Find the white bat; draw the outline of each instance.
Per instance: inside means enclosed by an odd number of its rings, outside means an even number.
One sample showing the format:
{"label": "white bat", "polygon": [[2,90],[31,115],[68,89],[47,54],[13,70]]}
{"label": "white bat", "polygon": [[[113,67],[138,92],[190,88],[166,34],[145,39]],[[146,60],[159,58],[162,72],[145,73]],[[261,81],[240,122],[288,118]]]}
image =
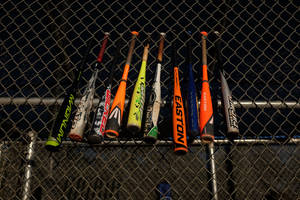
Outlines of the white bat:
{"label": "white bat", "polygon": [[158,54],[157,61],[157,67],[154,81],[149,101],[147,106],[146,113],[146,119],[144,129],[144,140],[149,143],[155,143],[157,139],[158,135],[158,127],[157,127],[160,110],[161,102],[161,85],[160,80],[163,50],[165,33],[161,33],[161,35]]}

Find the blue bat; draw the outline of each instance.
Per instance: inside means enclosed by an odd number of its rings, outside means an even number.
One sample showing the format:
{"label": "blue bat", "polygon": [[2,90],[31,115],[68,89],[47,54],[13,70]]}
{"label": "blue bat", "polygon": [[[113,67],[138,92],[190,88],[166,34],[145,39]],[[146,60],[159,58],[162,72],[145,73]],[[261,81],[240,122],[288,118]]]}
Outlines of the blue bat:
{"label": "blue bat", "polygon": [[191,39],[187,45],[187,56],[188,74],[188,78],[186,94],[187,114],[187,133],[189,137],[189,142],[191,142],[198,136],[200,136],[199,130],[198,119],[198,101],[196,93],[196,89],[193,72],[192,57]]}

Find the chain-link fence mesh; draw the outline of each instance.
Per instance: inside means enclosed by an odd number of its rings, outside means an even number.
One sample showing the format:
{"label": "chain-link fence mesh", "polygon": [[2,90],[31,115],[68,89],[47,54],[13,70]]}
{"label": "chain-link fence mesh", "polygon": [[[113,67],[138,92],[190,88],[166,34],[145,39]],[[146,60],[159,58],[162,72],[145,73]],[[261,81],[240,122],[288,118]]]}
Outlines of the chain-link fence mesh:
{"label": "chain-link fence mesh", "polygon": [[[1,1],[1,35],[0,102],[1,108],[0,145],[0,199],[26,199],[27,195],[32,199],[158,199],[158,185],[164,181],[170,183],[172,199],[300,199],[300,154],[299,141],[300,119],[299,22],[299,2],[292,1],[260,2],[213,1],[202,3],[191,1],[130,1],[126,2],[92,1],[13,1]],[[116,92],[122,74],[132,29],[140,32],[134,53],[130,70],[126,98],[130,99],[141,63],[144,41],[150,36],[151,40],[146,79],[147,93],[148,98],[155,71],[159,36],[159,32],[166,32],[166,45],[164,53],[161,79],[163,104],[160,115],[159,130],[159,141],[156,146],[147,145],[142,141],[141,134],[134,136],[122,129],[121,140],[115,141],[104,140],[104,144],[92,147],[85,143],[74,143],[66,139],[60,152],[51,155],[44,148],[45,141],[51,130],[58,109],[66,92],[70,87],[88,40],[92,39],[96,42],[91,51],[80,85],[80,95],[91,75],[104,32],[110,32],[110,39],[98,78],[94,104],[96,105],[107,81],[111,68],[117,67],[113,83],[112,94]],[[174,155],[172,148],[171,105],[173,82],[173,67],[171,63],[171,41],[178,40],[179,64],[182,90],[185,90],[185,45],[188,38],[186,32],[192,32],[193,59],[195,78],[198,92],[201,88],[201,49],[199,32],[203,30],[208,31],[208,66],[210,82],[215,104],[215,130],[216,142],[214,147],[204,145],[198,140],[189,146],[189,153],[184,156]],[[220,102],[221,97],[219,77],[215,72],[214,42],[216,38],[212,35],[215,30],[221,32],[223,42],[222,51],[226,78],[235,100],[240,130],[240,134],[234,143],[227,140],[226,127]],[[117,39],[122,39],[122,56],[116,67],[111,65]],[[37,132],[37,141],[30,141],[35,137],[27,135]],[[125,121],[129,107],[125,107]],[[90,129],[91,121],[86,130]]]}

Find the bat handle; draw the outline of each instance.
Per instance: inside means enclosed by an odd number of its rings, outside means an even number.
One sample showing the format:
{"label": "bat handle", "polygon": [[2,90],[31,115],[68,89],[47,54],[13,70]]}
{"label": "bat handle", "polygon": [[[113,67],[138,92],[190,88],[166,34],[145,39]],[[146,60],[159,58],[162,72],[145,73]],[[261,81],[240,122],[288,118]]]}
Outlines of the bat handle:
{"label": "bat handle", "polygon": [[109,36],[109,33],[107,32],[105,32],[104,40],[103,40],[101,49],[98,56],[97,61],[99,63],[101,63],[103,58],[104,52],[107,45],[108,40]]}

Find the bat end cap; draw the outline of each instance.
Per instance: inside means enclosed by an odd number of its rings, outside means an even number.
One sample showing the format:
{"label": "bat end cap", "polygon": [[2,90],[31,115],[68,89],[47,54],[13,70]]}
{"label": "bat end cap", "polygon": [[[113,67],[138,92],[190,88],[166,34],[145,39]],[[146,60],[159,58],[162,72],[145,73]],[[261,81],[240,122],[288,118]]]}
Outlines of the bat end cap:
{"label": "bat end cap", "polygon": [[60,144],[55,138],[50,136],[48,139],[48,140],[45,145],[45,147],[48,151],[53,152],[57,152],[60,148]]}
{"label": "bat end cap", "polygon": [[209,143],[214,142],[214,136],[209,134],[203,134],[201,137],[201,141],[204,143]]}
{"label": "bat end cap", "polygon": [[138,126],[134,125],[128,125],[127,128],[128,131],[134,134],[138,133],[139,131],[140,133],[140,128]]}
{"label": "bat end cap", "polygon": [[155,144],[157,140],[158,139],[152,136],[145,136],[144,139],[145,142],[149,144]]}
{"label": "bat end cap", "polygon": [[136,31],[135,31],[130,32],[134,35],[138,36],[139,33]]}
{"label": "bat end cap", "polygon": [[218,36],[220,36],[220,33],[218,31],[214,31],[214,34]]}
{"label": "bat end cap", "polygon": [[180,155],[185,155],[188,151],[188,149],[184,147],[180,147],[182,148],[175,148],[174,150],[175,154]]}
{"label": "bat end cap", "polygon": [[201,32],[202,35],[207,37],[208,33],[204,31]]}
{"label": "bat end cap", "polygon": [[160,35],[165,36],[166,34],[167,33],[161,32]]}
{"label": "bat end cap", "polygon": [[87,138],[89,144],[98,144],[102,143],[103,139],[104,138],[98,135],[89,135]]}
{"label": "bat end cap", "polygon": [[78,141],[78,142],[82,141],[82,136],[78,135],[79,134],[70,133],[69,136],[70,139],[74,141]]}
{"label": "bat end cap", "polygon": [[107,130],[106,132],[105,130],[105,135],[109,138],[113,138],[113,139],[118,137],[119,135],[120,134],[116,131],[112,130]]}

